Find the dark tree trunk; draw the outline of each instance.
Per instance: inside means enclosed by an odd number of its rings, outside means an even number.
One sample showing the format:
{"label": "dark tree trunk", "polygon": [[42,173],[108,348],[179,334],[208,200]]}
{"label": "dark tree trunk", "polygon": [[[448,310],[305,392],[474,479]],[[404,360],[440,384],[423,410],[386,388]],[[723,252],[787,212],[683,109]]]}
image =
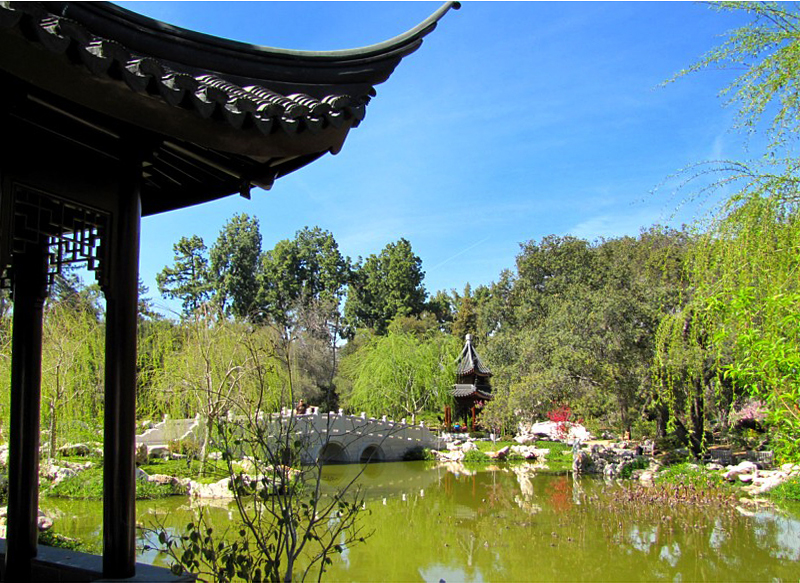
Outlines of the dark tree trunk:
{"label": "dark tree trunk", "polygon": [[695,395],[693,397],[691,407],[691,417],[692,431],[690,436],[691,448],[694,455],[699,456],[703,449],[704,425],[704,400],[701,386],[697,386]]}

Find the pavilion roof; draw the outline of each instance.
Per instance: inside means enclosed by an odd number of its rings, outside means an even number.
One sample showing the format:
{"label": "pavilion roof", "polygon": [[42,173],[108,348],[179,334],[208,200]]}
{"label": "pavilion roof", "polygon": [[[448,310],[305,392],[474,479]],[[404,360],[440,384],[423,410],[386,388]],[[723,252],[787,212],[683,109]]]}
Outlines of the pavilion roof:
{"label": "pavilion roof", "polygon": [[416,50],[449,8],[458,8],[458,2],[448,2],[419,26],[386,42],[357,49],[324,52],[287,50],[246,44],[179,28],[103,2],[1,2],[0,7],[0,87],[22,84],[29,97],[20,116],[32,123],[47,124],[49,118],[65,116],[82,131],[69,131],[71,137],[96,150],[114,151],[103,144],[123,134],[136,133],[147,146],[142,202],[145,215],[187,206],[235,193],[248,197],[251,186],[270,188],[274,180],[329,153],[339,153],[349,130],[361,122],[376,85],[386,80],[403,58]]}
{"label": "pavilion roof", "polygon": [[463,348],[457,361],[457,368],[456,373],[458,377],[474,374],[480,376],[488,377],[492,375],[490,369],[484,364],[483,364],[472,343],[472,336],[468,334]]}
{"label": "pavilion roof", "polygon": [[452,395],[455,397],[476,397],[483,400],[492,400],[493,398],[490,392],[485,391],[486,387],[478,387],[473,384],[454,384],[452,390]]}

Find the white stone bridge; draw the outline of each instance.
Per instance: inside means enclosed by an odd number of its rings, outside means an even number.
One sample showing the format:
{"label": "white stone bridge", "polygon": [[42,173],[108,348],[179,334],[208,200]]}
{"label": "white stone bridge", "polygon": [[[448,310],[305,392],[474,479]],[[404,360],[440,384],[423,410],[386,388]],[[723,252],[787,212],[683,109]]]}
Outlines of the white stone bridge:
{"label": "white stone bridge", "polygon": [[[341,409],[337,412],[321,413],[318,408],[312,406],[307,414],[297,415],[286,409],[271,418],[270,433],[278,433],[291,421],[293,434],[304,444],[303,457],[304,462],[311,463],[318,459],[328,463],[360,463],[380,461],[400,461],[411,450],[417,448],[440,449],[443,443],[422,423],[415,425],[406,423],[405,419],[398,421],[390,420],[385,416],[379,419],[367,417],[365,412],[358,416],[344,414]],[[144,445],[154,453],[161,448],[165,448],[173,441],[189,441],[199,445],[203,435],[204,421],[197,417],[193,419],[170,419],[165,417],[163,421],[137,436],[137,447]]]}

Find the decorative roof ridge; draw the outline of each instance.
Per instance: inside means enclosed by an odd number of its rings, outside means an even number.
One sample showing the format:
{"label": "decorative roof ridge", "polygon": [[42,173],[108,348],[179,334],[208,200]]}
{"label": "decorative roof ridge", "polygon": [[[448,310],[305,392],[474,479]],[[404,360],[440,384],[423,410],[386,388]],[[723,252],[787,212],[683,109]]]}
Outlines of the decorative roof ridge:
{"label": "decorative roof ridge", "polygon": [[39,3],[55,15],[78,22],[93,34],[119,42],[131,50],[166,62],[179,64],[181,69],[214,72],[239,84],[247,84],[247,79],[268,78],[273,81],[287,83],[302,83],[311,73],[315,78],[315,83],[376,85],[386,80],[402,58],[418,49],[426,35],[435,29],[440,19],[451,9],[460,8],[459,2],[447,2],[418,26],[390,40],[360,48],[329,51],[309,51],[282,49],[245,43],[185,29],[143,16],[107,2],[44,2]]}
{"label": "decorative roof ridge", "polygon": [[[289,49],[246,43],[183,28],[133,12],[109,2],[85,2],[79,3],[85,8],[97,14],[104,13],[104,17],[134,25],[140,33],[156,34],[171,37],[182,43],[197,43],[205,46],[205,50],[217,49],[265,57],[318,60],[340,60],[361,59],[378,57],[414,46],[406,54],[412,52],[419,46],[418,42],[435,29],[438,23],[450,9],[458,10],[462,7],[460,2],[451,0],[443,3],[435,12],[415,27],[388,40],[360,47],[348,49],[316,51],[310,50]],[[60,15],[70,17],[71,2],[45,2],[45,4],[60,6]]]}
{"label": "decorative roof ridge", "polygon": [[136,51],[121,43],[92,33],[81,23],[49,11],[54,3],[0,1],[0,29],[17,29],[31,41],[40,45],[51,53],[64,55],[98,77],[106,77],[122,81],[133,91],[160,97],[167,105],[194,110],[201,118],[220,117],[235,129],[253,125],[264,134],[269,134],[278,126],[287,134],[295,134],[301,127],[315,134],[327,126],[340,127],[347,119],[353,128],[363,119],[370,96],[333,93],[317,98],[298,92],[285,95],[257,84],[241,86],[212,72],[188,73],[161,59]]}
{"label": "decorative roof ridge", "polygon": [[[136,14],[107,2],[11,2],[3,0],[0,4],[0,29],[14,29],[29,40],[86,68],[95,76],[124,82],[132,91],[158,97],[170,106],[193,110],[203,119],[221,119],[235,129],[254,127],[264,134],[270,134],[278,128],[290,135],[307,129],[313,135],[327,128],[356,127],[364,117],[367,104],[375,94],[374,85],[387,80],[403,57],[415,51],[447,11],[459,8],[458,2],[448,2],[417,27],[388,41],[360,49],[324,52],[279,50],[242,43],[180,28]],[[334,154],[341,148],[339,143],[329,150]]]}
{"label": "decorative roof ridge", "polygon": [[457,360],[457,375],[462,375],[477,374],[483,376],[492,376],[491,370],[487,366],[483,364],[479,356],[472,345],[472,334],[467,334],[465,340],[465,344]]}

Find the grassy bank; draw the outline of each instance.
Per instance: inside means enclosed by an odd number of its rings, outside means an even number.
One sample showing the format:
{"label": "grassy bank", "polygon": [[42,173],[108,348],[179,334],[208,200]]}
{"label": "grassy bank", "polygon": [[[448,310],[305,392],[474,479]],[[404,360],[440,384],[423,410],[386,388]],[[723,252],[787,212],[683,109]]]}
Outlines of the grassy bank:
{"label": "grassy bank", "polygon": [[[68,478],[44,491],[44,495],[49,496],[76,499],[94,499],[99,500],[103,498],[103,467],[93,467]],[[159,484],[142,480],[136,480],[136,500],[143,500],[154,499],[183,494],[183,493],[170,484]]]}

